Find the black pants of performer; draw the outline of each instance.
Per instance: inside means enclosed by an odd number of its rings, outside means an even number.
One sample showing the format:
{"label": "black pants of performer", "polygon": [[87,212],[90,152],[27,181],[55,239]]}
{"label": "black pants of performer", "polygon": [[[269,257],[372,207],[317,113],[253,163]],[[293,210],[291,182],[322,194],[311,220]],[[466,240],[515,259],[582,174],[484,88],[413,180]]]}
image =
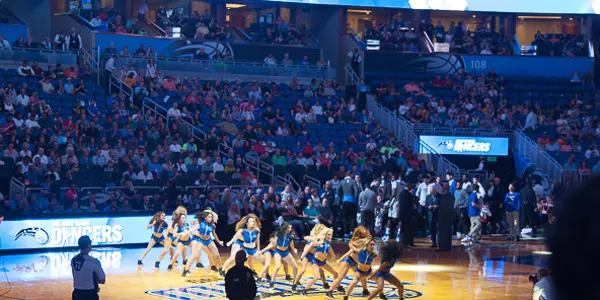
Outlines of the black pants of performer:
{"label": "black pants of performer", "polygon": [[469,231],[470,225],[470,220],[468,216],[468,213],[467,208],[455,208],[455,212],[457,221],[457,232],[459,232],[466,235]]}
{"label": "black pants of performer", "polygon": [[361,78],[360,65],[360,63],[358,63],[352,62],[351,66],[353,70],[357,75],[360,79]]}
{"label": "black pants of performer", "polygon": [[412,216],[406,218],[402,220],[400,225],[401,227],[401,231],[403,234],[403,244],[407,245],[414,246],[414,233],[415,235],[414,228],[414,221],[412,217]]}
{"label": "black pants of performer", "polygon": [[437,246],[437,242],[438,222],[438,218],[437,211],[428,211],[427,214],[428,225],[429,227],[431,238],[432,246]]}
{"label": "black pants of performer", "polygon": [[523,206],[520,213],[520,228],[521,230],[527,226],[528,224],[529,228],[533,228],[538,225],[536,215],[533,207],[529,206]]}
{"label": "black pants of performer", "polygon": [[99,300],[99,297],[97,292],[95,289],[91,290],[82,290],[75,289],[72,293],[72,300]]}
{"label": "black pants of performer", "polygon": [[452,242],[452,216],[450,216],[442,219],[438,219],[438,245],[440,250],[444,250],[446,251],[451,250]]}
{"label": "black pants of performer", "polygon": [[112,75],[112,72],[108,70],[105,70],[105,84],[106,92],[108,95],[110,88],[110,79]]}
{"label": "black pants of performer", "polygon": [[503,221],[506,214],[505,209],[503,208],[497,207],[493,207],[493,205],[491,209],[492,217],[490,218],[491,228],[491,233],[499,233],[497,234],[503,233],[507,229]]}
{"label": "black pants of performer", "polygon": [[373,234],[374,232],[374,228],[375,220],[374,211],[361,211],[361,225],[365,227]]}
{"label": "black pants of performer", "polygon": [[343,233],[346,234],[350,234],[356,226],[357,208],[357,207],[355,203],[347,202],[343,202],[342,205],[343,229]]}
{"label": "black pants of performer", "polygon": [[419,237],[425,237],[427,236],[427,232],[429,228],[427,209],[425,207],[421,206],[420,206],[417,217],[415,225],[417,228],[418,233],[417,233]]}

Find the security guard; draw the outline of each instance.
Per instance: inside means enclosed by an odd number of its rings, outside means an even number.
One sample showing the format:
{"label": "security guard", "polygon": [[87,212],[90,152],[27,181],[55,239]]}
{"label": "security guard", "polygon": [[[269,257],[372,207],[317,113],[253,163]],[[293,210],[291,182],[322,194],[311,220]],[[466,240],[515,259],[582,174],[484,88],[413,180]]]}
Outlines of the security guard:
{"label": "security guard", "polygon": [[74,282],[74,289],[72,295],[72,300],[98,300],[99,298],[98,294],[99,290],[98,284],[105,284],[106,277],[99,261],[95,258],[89,256],[89,252],[92,250],[90,237],[86,235],[79,238],[78,243],[80,253],[71,260],[71,264]]}
{"label": "security guard", "polygon": [[246,259],[246,253],[243,251],[238,251],[235,257],[236,265],[228,271],[225,277],[225,289],[228,300],[253,300],[256,296],[257,287],[251,270],[244,266]]}

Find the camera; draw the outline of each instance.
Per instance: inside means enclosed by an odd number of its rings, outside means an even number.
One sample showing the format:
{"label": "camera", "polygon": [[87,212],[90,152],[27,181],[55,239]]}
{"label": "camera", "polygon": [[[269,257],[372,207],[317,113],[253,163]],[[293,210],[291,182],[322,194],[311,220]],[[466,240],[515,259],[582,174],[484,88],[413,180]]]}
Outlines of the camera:
{"label": "camera", "polygon": [[528,277],[529,282],[531,282],[534,286],[539,280],[539,279],[537,275],[538,274],[533,274]]}

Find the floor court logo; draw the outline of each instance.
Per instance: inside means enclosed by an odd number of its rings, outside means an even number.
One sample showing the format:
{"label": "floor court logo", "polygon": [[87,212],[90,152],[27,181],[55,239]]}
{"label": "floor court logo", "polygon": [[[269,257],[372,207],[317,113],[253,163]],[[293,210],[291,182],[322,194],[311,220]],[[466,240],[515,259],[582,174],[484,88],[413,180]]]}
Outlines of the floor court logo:
{"label": "floor court logo", "polygon": [[[197,281],[193,279],[189,281],[197,284],[186,287],[146,291],[146,293],[153,296],[170,299],[190,300],[209,299],[221,299],[226,297],[224,280],[211,281],[202,279]],[[287,281],[277,280],[273,289],[269,288],[268,282],[257,282],[257,296],[263,299],[276,296],[281,297],[285,297],[295,295],[291,290],[291,282]],[[422,285],[403,281],[404,287],[404,299],[413,299],[422,297],[423,293],[406,287],[415,286],[422,286]],[[308,296],[321,296],[325,294],[321,282],[316,282],[308,293]],[[398,299],[397,289],[386,283],[383,293],[388,299]],[[362,297],[362,288],[360,283],[354,290],[351,297]],[[352,281],[352,277],[346,277],[341,284],[346,289]],[[369,280],[368,285],[369,290],[375,290],[376,283]],[[302,280],[299,284],[304,285],[311,279],[307,278]],[[334,281],[328,278],[329,283]],[[340,297],[344,295],[338,294],[336,296]]]}

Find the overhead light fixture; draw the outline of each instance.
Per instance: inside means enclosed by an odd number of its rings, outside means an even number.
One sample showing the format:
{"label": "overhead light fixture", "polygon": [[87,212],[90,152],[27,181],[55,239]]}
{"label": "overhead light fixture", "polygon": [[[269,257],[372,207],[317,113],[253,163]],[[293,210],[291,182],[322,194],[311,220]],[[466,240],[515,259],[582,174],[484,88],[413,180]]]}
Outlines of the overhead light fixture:
{"label": "overhead light fixture", "polygon": [[349,9],[348,12],[351,13],[360,13],[369,14],[372,12],[369,10],[363,10]]}
{"label": "overhead light fixture", "polygon": [[574,19],[572,17],[568,19],[572,21]]}
{"label": "overhead light fixture", "polygon": [[473,18],[476,18],[476,15],[472,15]]}
{"label": "overhead light fixture", "polygon": [[226,4],[227,9],[233,9],[245,7],[247,5],[241,4]]}
{"label": "overhead light fixture", "polygon": [[526,19],[562,19],[562,17],[560,16],[518,16],[521,20]]}

